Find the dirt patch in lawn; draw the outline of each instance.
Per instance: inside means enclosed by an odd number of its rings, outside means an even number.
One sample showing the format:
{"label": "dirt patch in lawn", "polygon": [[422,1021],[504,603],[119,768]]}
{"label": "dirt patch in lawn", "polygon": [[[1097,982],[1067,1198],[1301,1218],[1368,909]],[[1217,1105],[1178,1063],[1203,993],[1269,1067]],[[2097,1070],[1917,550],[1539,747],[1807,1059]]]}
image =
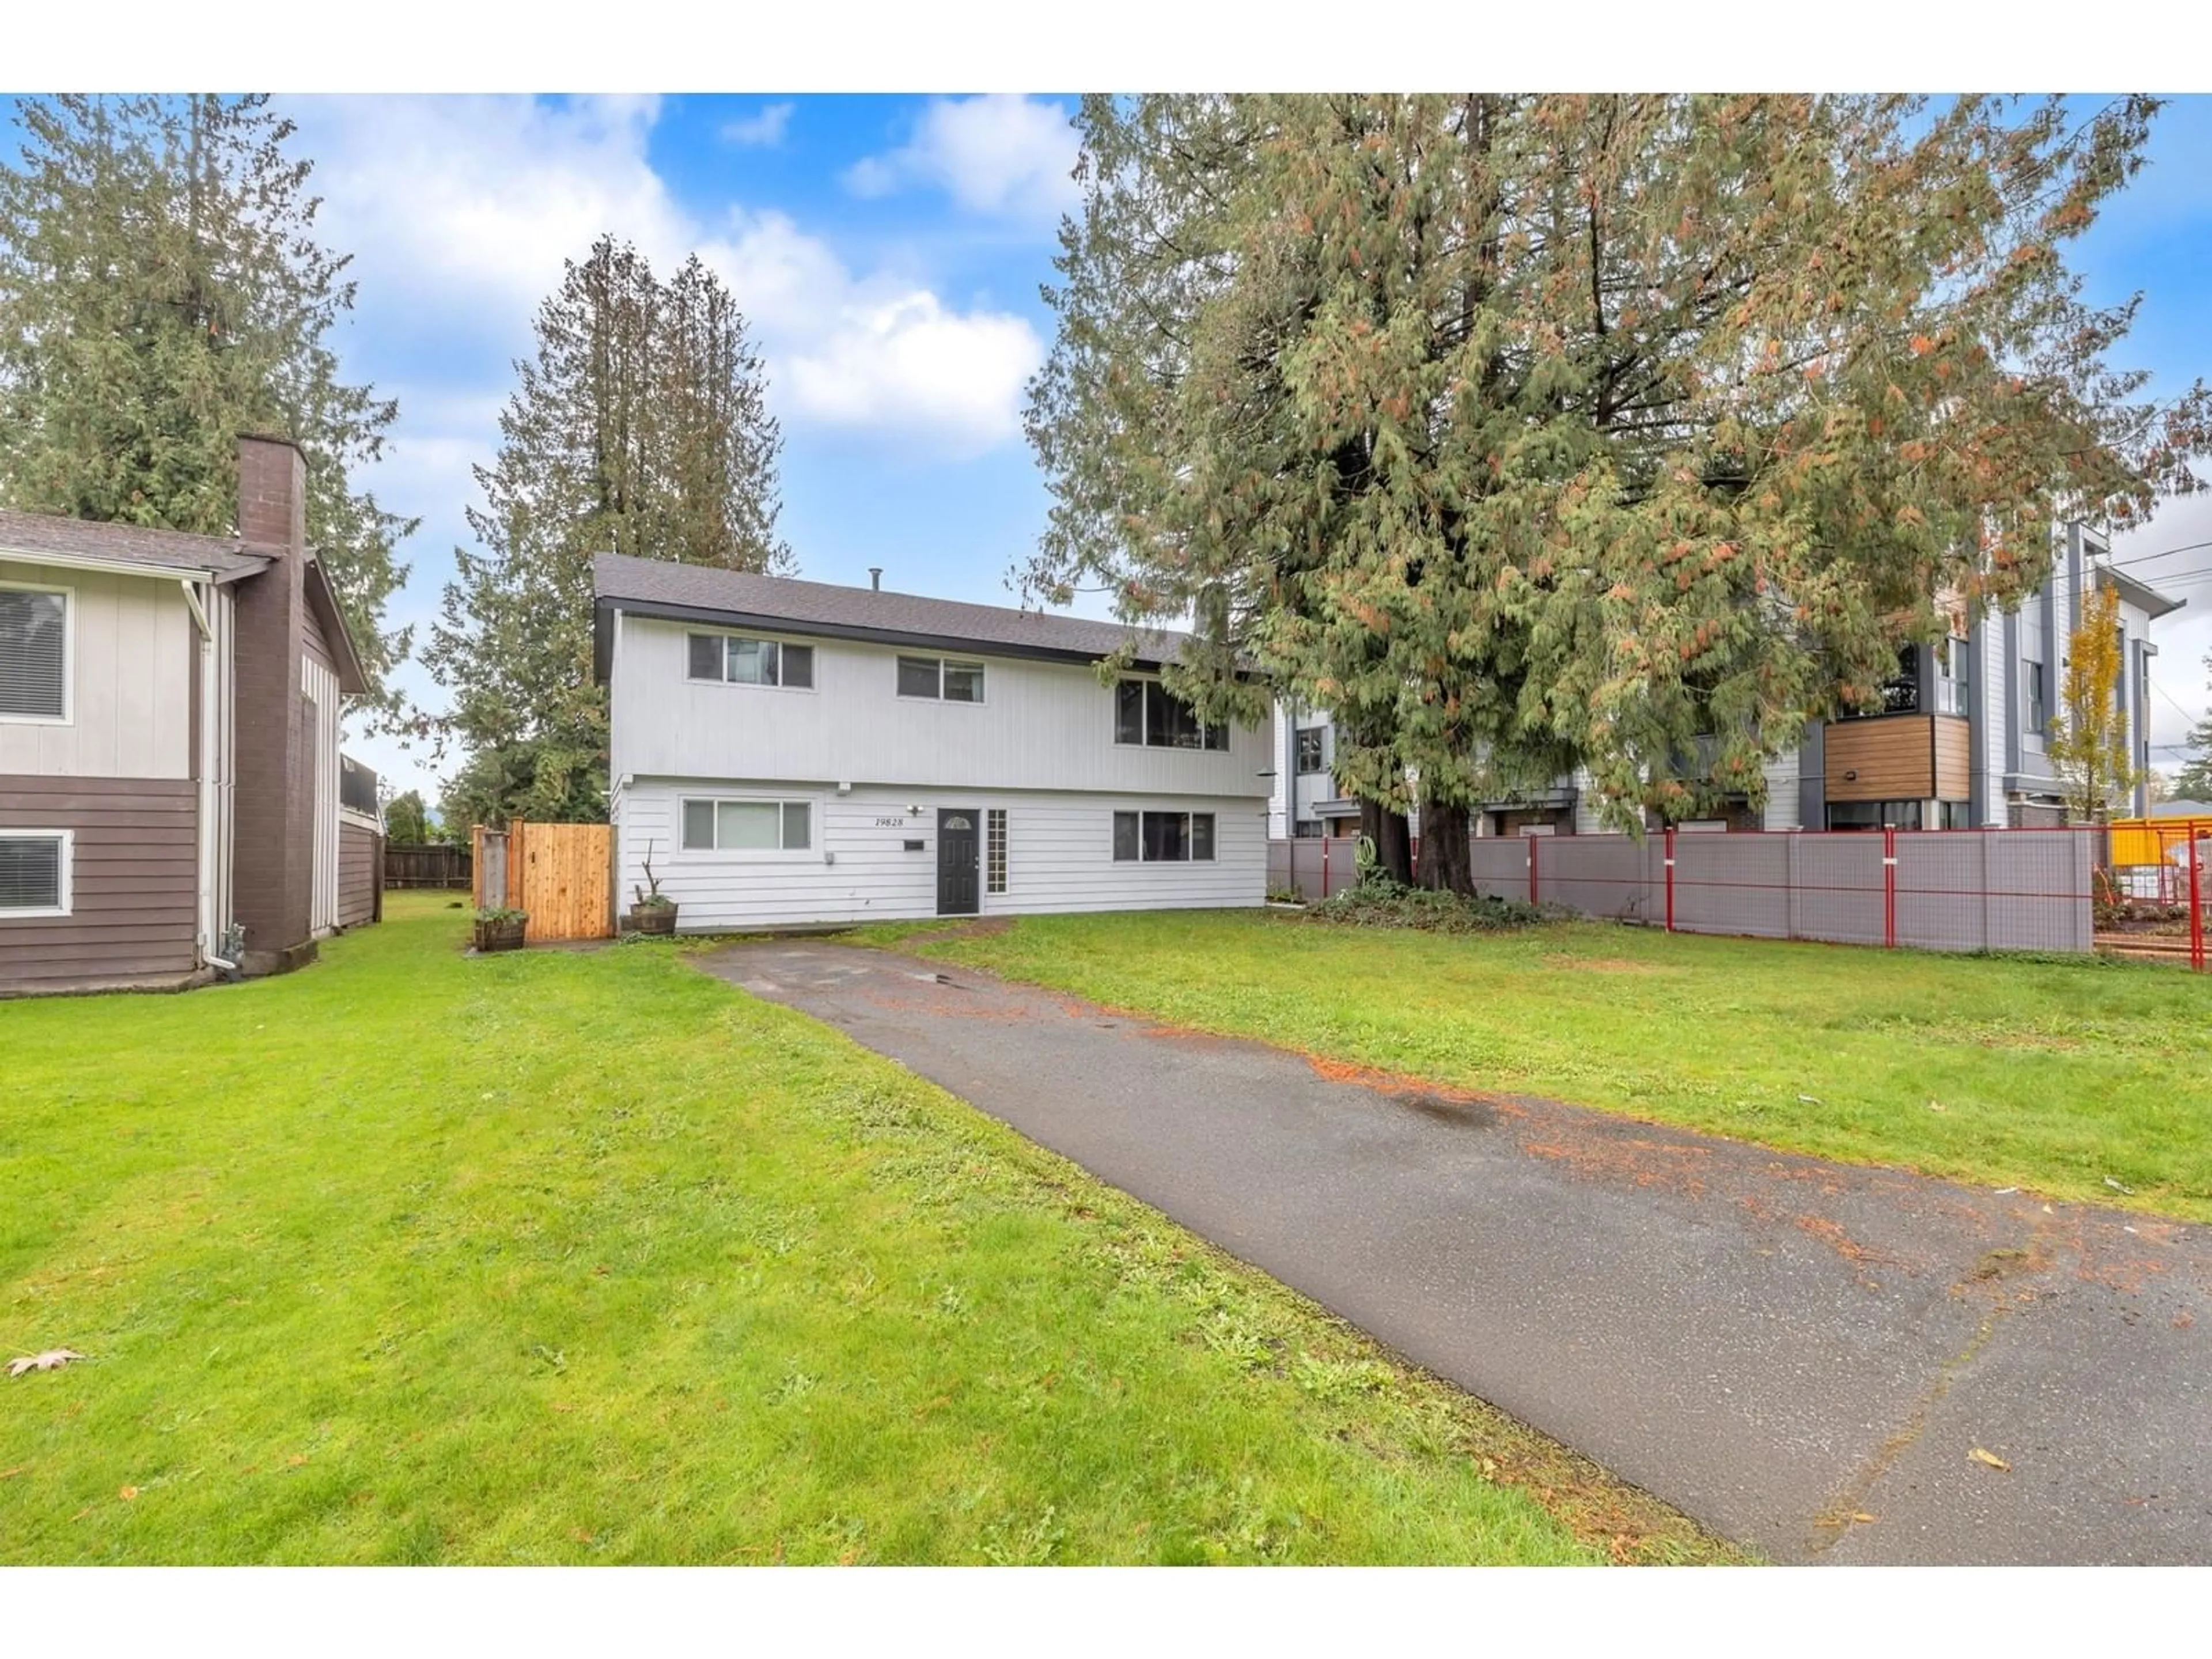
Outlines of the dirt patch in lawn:
{"label": "dirt patch in lawn", "polygon": [[1607,974],[1650,975],[1662,971],[1656,964],[1618,957],[1583,957],[1567,953],[1556,952],[1547,955],[1542,961],[1546,967],[1566,971]]}

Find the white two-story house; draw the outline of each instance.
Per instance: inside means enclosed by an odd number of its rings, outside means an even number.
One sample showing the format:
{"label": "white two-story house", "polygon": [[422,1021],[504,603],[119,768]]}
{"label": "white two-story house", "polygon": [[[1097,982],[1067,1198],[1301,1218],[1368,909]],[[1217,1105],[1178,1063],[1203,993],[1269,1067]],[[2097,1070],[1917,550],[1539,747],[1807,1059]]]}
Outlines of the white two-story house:
{"label": "white two-story house", "polygon": [[[1054,615],[614,556],[595,562],[597,674],[611,688],[610,799],[620,902],[653,878],[678,905],[680,932],[715,932],[968,915],[1260,905],[1264,902],[1267,802],[1274,762],[1264,727],[1208,726],[1164,689],[1158,670],[1175,660],[1182,636]],[[1135,661],[1109,684],[1097,665],[1133,640]]]}

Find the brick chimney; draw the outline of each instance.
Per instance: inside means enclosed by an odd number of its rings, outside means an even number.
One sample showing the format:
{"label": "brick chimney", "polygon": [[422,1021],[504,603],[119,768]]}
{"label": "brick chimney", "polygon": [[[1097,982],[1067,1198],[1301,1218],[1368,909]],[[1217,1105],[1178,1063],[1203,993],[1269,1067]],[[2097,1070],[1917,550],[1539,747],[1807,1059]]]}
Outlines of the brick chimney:
{"label": "brick chimney", "polygon": [[268,569],[237,583],[233,658],[234,750],[233,885],[234,916],[244,930],[243,969],[249,974],[283,971],[312,959],[313,720],[301,680],[306,615],[305,462],[296,446],[282,439],[242,435],[239,441],[239,532],[255,550],[276,556]]}

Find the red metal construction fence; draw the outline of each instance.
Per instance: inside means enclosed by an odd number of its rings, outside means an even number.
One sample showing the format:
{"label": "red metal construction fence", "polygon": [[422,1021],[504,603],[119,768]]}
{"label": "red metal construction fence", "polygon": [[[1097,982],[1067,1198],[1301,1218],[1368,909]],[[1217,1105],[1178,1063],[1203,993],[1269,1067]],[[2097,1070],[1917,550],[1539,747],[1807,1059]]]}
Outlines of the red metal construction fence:
{"label": "red metal construction fence", "polygon": [[[1473,838],[1469,848],[1477,890],[1597,917],[1662,927],[1671,931],[1961,951],[2087,952],[2103,945],[2206,967],[2206,914],[2212,893],[2212,821],[2203,834],[2167,837],[2162,856],[2171,866],[2153,872],[2113,863],[2120,842],[2107,828],[1849,831],[1655,832],[1641,838],[1620,834]],[[1269,890],[1322,898],[1358,880],[1356,840],[1310,838],[1270,842]]]}

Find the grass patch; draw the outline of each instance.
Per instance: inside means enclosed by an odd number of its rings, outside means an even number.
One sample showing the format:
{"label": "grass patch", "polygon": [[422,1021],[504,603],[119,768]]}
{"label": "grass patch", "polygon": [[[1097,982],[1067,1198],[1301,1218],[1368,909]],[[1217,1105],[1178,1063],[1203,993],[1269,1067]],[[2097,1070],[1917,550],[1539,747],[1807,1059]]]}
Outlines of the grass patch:
{"label": "grass patch", "polygon": [[826,1027],[728,988],[660,943],[464,959],[465,915],[433,895],[392,895],[387,923],[331,943],[322,965],[283,979],[173,997],[111,997],[0,1006],[9,1091],[0,1120],[0,1358],[66,1345],[90,1359],[0,1385],[0,1560],[9,1562],[1553,1562],[1734,1559],[1676,1515],[1475,1401],[1398,1364],[1316,1308]]}
{"label": "grass patch", "polygon": [[2074,958],[1978,957],[1679,935],[1621,926],[1580,922],[1447,936],[1405,929],[1319,927],[1283,913],[1255,911],[1028,917],[997,936],[915,935],[909,947],[1177,1023],[1464,1086],[1548,1096],[1798,1152],[2212,1221],[2212,979],[2162,967]]}

